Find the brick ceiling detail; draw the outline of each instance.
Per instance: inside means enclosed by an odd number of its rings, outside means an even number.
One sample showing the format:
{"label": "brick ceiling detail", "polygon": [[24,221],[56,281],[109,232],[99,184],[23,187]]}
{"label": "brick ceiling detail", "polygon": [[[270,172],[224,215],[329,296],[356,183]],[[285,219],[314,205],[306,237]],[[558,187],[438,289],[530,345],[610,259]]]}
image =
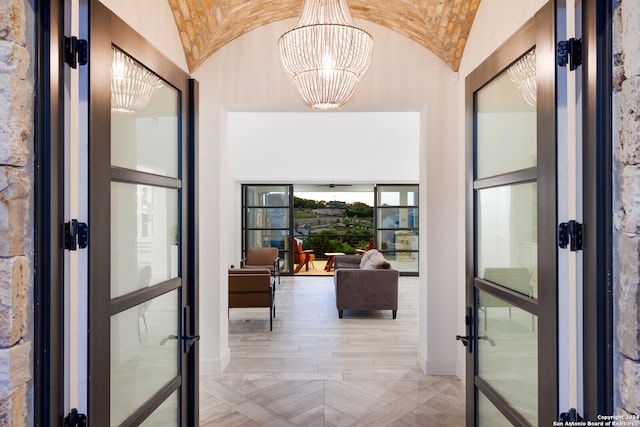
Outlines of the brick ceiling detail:
{"label": "brick ceiling detail", "polygon": [[[350,0],[349,5],[354,18],[364,19],[389,28],[415,41],[433,52],[453,70],[457,72],[462,55],[480,0]],[[299,17],[303,0],[168,0],[177,24],[189,69],[193,71],[211,55],[226,44],[245,33],[264,25],[284,19]]]}

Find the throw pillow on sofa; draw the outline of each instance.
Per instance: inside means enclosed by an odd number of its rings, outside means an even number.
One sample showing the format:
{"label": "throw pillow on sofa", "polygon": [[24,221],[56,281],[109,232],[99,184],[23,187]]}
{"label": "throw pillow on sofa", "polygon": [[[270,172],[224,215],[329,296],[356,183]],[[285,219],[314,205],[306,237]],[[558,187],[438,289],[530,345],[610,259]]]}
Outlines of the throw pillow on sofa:
{"label": "throw pillow on sofa", "polygon": [[375,249],[371,249],[367,251],[361,256],[360,265],[360,269],[363,269],[366,264],[372,256],[380,253]]}
{"label": "throw pillow on sofa", "polygon": [[376,252],[370,255],[363,266],[361,266],[361,269],[389,269],[390,265],[388,262],[380,252],[376,251]]}

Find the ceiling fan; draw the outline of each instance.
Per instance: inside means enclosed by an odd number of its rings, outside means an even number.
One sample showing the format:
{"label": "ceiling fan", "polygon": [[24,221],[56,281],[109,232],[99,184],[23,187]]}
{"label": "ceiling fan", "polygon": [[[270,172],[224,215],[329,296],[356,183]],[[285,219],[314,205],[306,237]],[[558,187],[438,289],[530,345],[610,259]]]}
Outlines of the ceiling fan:
{"label": "ceiling fan", "polygon": [[316,186],[321,187],[335,188],[336,187],[344,186],[349,187],[347,186],[352,186],[352,184],[337,184],[332,183],[328,184],[316,184]]}

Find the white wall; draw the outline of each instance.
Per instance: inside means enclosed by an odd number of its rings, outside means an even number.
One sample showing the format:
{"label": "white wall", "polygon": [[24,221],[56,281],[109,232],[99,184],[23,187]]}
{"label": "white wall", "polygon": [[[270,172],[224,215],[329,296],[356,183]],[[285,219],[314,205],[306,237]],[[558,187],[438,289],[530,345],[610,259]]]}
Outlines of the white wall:
{"label": "white wall", "polygon": [[119,0],[100,0],[105,6],[117,15],[136,31],[144,37],[162,52],[167,57],[184,70],[188,72],[188,69],[178,30],[168,1],[155,1],[151,4],[143,1]]}
{"label": "white wall", "polygon": [[[456,170],[457,147],[456,108],[456,80],[453,72],[433,54],[405,37],[372,23],[364,21],[357,23],[373,34],[375,43],[373,63],[343,112],[412,111],[420,113],[419,174],[422,224],[421,235],[421,326],[420,365],[430,373],[453,373],[455,369],[455,306],[457,289],[454,272],[463,266],[456,257],[456,222],[451,213],[459,209],[455,193],[458,186]],[[202,192],[200,200],[200,265],[201,305],[211,309],[201,312],[201,373],[217,373],[228,363],[227,315],[225,303],[227,294],[226,269],[236,255],[230,252],[239,236],[231,225],[238,216],[237,184],[231,170],[233,150],[229,145],[229,115],[238,112],[309,112],[298,100],[280,65],[277,49],[277,39],[282,33],[295,24],[295,20],[287,20],[261,27],[229,43],[205,62],[194,74],[200,85],[200,177]],[[306,183],[308,177],[304,170],[289,173],[284,164],[264,180]],[[273,149],[282,152],[299,151],[299,141],[273,141]],[[428,324],[426,317],[429,310],[434,312]],[[338,174],[337,169],[328,169],[327,174]]]}
{"label": "white wall", "polygon": [[[456,116],[458,129],[465,129],[465,86],[464,82],[467,76],[514,33],[543,6],[547,3],[547,0],[483,0],[480,4],[465,49],[459,70],[460,84],[457,89],[458,109]],[[459,209],[457,215],[458,243],[456,247],[457,252],[456,256],[460,261],[460,268],[456,271],[457,297],[457,333],[462,335],[466,334],[464,321],[465,309],[465,271],[464,267],[465,253],[465,209]],[[459,206],[464,206],[465,200],[465,182],[464,177],[466,172],[465,155],[467,134],[463,131],[458,134],[457,142],[459,155],[457,159],[458,187],[456,191]],[[458,352],[457,374],[461,378],[465,379],[465,349],[460,345]]]}
{"label": "white wall", "polygon": [[239,265],[241,253],[241,241],[236,237],[241,235],[241,184],[256,183],[312,184],[345,183],[353,184],[408,183],[414,184],[419,182],[420,161],[420,112],[323,112],[306,111],[302,112],[229,112],[227,119],[227,147],[230,184],[234,189],[233,222],[229,245],[230,265]]}
{"label": "white wall", "polygon": [[228,117],[228,131],[227,138],[229,175],[236,180],[256,181],[275,180],[280,182],[295,178],[311,183],[347,182],[354,183],[388,182],[417,183],[419,178],[419,146],[420,112],[329,112],[321,113],[311,112],[229,112]]}

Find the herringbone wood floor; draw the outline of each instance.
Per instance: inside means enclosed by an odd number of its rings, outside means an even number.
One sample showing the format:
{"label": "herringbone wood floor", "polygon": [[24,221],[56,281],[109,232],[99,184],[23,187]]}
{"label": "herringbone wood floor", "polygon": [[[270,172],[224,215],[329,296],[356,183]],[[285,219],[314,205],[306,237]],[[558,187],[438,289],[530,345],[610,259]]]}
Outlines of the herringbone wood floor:
{"label": "herringbone wood floor", "polygon": [[276,319],[270,333],[267,309],[232,309],[229,322],[229,340],[231,351],[231,362],[223,374],[216,376],[201,376],[200,423],[204,426],[419,426],[464,426],[464,387],[456,377],[425,376],[416,364],[416,350],[418,346],[418,278],[401,276],[397,319],[393,320],[390,311],[345,311],[343,320],[337,317],[332,277],[284,277],[276,292]]}

